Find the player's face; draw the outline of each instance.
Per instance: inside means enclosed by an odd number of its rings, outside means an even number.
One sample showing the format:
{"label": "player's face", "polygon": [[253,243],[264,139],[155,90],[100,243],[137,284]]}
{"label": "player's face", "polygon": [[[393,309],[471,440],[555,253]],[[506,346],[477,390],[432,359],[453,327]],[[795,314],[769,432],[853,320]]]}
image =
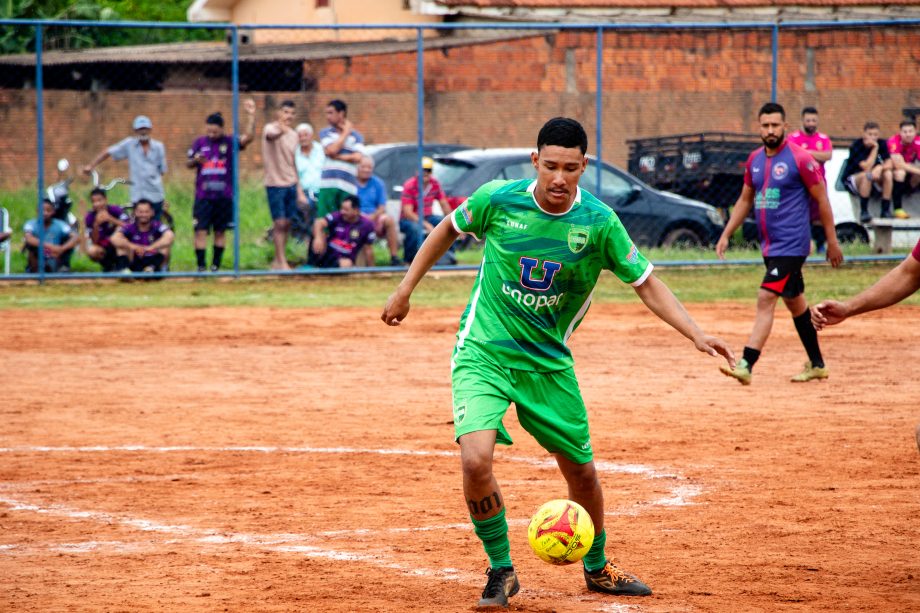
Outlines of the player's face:
{"label": "player's face", "polygon": [[154,212],[152,206],[145,204],[140,204],[135,207],[135,217],[137,222],[143,225],[145,225],[152,220]]}
{"label": "player's face", "polygon": [[104,195],[98,194],[93,194],[91,197],[92,206],[94,210],[101,210],[107,205],[107,201]]}
{"label": "player's face", "polygon": [[534,192],[538,202],[552,209],[567,209],[574,200],[579,180],[587,165],[587,159],[578,147],[569,148],[556,145],[546,145],[537,152],[531,154],[532,162],[537,172],[537,186]]}
{"label": "player's face", "polygon": [[278,120],[285,125],[290,126],[293,124],[295,113],[294,107],[284,106],[279,109],[278,115]]}
{"label": "player's face", "polygon": [[818,114],[807,113],[802,116],[802,123],[803,129],[807,134],[812,135],[817,131],[818,125]]}
{"label": "player's face", "polygon": [[917,135],[917,131],[915,126],[911,125],[905,125],[900,128],[900,134],[902,143],[907,144],[912,143]]}
{"label": "player's face", "polygon": [[43,205],[43,219],[45,223],[49,222],[52,218],[55,212],[55,208],[53,204],[45,202]]}
{"label": "player's face", "polygon": [[206,136],[211,140],[216,140],[223,136],[223,128],[216,124],[206,124]]}
{"label": "player's face", "polygon": [[345,115],[345,111],[337,111],[335,107],[331,106],[327,106],[325,109],[325,116],[328,123],[333,126],[338,126],[343,122]]}
{"label": "player's face", "polygon": [[353,223],[358,220],[360,213],[358,209],[354,207],[352,200],[347,200],[342,203],[340,209],[343,219],[348,223]]}
{"label": "player's face", "polygon": [[878,142],[879,136],[879,129],[875,128],[871,128],[864,131],[863,139],[866,144],[871,146]]}
{"label": "player's face", "polygon": [[778,148],[784,140],[786,125],[785,121],[781,113],[769,113],[760,116],[760,135],[763,142],[767,148],[772,149]]}

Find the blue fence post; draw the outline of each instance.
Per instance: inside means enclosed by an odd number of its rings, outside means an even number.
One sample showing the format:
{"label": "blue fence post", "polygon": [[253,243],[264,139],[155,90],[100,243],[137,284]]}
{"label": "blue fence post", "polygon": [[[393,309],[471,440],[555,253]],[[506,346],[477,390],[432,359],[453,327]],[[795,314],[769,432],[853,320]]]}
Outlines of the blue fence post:
{"label": "blue fence post", "polygon": [[602,24],[597,27],[596,42],[596,138],[597,146],[596,183],[596,195],[600,196],[601,190],[601,166],[603,158],[602,147],[602,106],[603,96],[602,92],[603,82],[603,46],[604,28]]}
{"label": "blue fence post", "polygon": [[232,39],[231,46],[232,53],[231,64],[232,114],[233,131],[232,150],[233,188],[234,257],[233,264],[235,277],[239,279],[240,267],[240,196],[239,181],[240,173],[239,146],[239,64],[238,27],[234,24],[231,28],[231,35]]}
{"label": "blue fence post", "polygon": [[36,72],[36,109],[37,119],[36,124],[37,136],[36,140],[37,154],[37,209],[38,237],[37,261],[40,285],[44,283],[45,271],[45,254],[44,250],[45,236],[45,226],[43,216],[44,164],[43,77],[42,63],[43,31],[43,25],[35,25]]}
{"label": "blue fence post", "polygon": [[420,231],[424,237],[424,199],[422,157],[424,153],[424,60],[423,56],[424,48],[423,27],[417,27],[417,128],[418,136],[417,197],[418,223]]}
{"label": "blue fence post", "polygon": [[772,51],[772,76],[771,80],[772,84],[771,91],[771,101],[775,103],[777,99],[778,64],[779,31],[779,22],[774,22],[772,29],[772,39],[771,43]]}

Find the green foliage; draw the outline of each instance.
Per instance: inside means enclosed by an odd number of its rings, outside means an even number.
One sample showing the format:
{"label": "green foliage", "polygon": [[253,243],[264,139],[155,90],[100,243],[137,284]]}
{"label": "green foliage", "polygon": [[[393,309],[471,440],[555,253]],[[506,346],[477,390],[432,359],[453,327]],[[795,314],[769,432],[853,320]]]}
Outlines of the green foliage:
{"label": "green foliage", "polygon": [[[156,0],[101,0],[97,1],[81,0],[0,0],[0,19],[90,20],[111,22],[126,21],[187,22],[186,11],[191,2],[163,2]],[[45,40],[44,50],[60,50],[129,45],[220,39],[223,35],[222,30],[169,30],[163,29],[89,28],[52,26],[45,29],[43,36]],[[6,27],[0,28],[0,54],[26,53],[34,50],[35,33],[32,27]]]}

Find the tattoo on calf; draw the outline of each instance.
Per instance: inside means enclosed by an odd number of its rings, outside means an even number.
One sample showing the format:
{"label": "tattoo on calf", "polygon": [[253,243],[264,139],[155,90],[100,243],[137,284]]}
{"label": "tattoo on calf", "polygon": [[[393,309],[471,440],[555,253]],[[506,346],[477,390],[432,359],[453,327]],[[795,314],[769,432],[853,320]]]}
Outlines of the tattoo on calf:
{"label": "tattoo on calf", "polygon": [[502,507],[502,502],[498,492],[497,491],[478,501],[471,499],[467,501],[468,507],[472,515],[484,515],[490,512],[494,509],[498,509]]}

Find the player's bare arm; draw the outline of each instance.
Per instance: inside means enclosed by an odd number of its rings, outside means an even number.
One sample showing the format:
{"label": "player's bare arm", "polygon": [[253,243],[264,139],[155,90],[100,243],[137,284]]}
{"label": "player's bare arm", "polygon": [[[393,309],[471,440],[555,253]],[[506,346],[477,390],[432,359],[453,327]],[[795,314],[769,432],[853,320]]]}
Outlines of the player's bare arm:
{"label": "player's bare arm", "polygon": [[693,342],[697,349],[712,356],[722,355],[727,361],[731,369],[735,367],[735,358],[731,349],[722,339],[705,334],[699,327],[665,283],[652,274],[641,285],[634,287],[635,292],[647,307],[661,319]]}
{"label": "player's bare arm", "polygon": [[724,259],[724,255],[727,250],[730,237],[741,225],[752,209],[754,201],[754,191],[752,187],[744,185],[741,193],[733,208],[732,213],[717,243],[716,248],[717,253],[720,259]]}
{"label": "player's bare arm", "polygon": [[837,237],[831,207],[827,197],[826,187],[824,183],[819,183],[808,188],[809,194],[818,204],[818,208],[820,220],[825,232],[827,247],[826,259],[834,268],[838,267],[842,263],[844,258]]}
{"label": "player's bare arm", "polygon": [[402,281],[388,299],[382,313],[381,318],[387,325],[396,326],[407,316],[410,308],[410,297],[415,288],[422,278],[431,268],[448,250],[459,235],[451,221],[450,216],[446,216],[434,229],[422,245]]}
{"label": "player's bare arm", "polygon": [[851,299],[843,302],[832,300],[823,301],[811,308],[812,323],[818,331],[828,326],[838,324],[847,318],[867,312],[888,307],[899,302],[920,289],[920,262],[910,254],[899,265],[890,271],[872,286]]}

